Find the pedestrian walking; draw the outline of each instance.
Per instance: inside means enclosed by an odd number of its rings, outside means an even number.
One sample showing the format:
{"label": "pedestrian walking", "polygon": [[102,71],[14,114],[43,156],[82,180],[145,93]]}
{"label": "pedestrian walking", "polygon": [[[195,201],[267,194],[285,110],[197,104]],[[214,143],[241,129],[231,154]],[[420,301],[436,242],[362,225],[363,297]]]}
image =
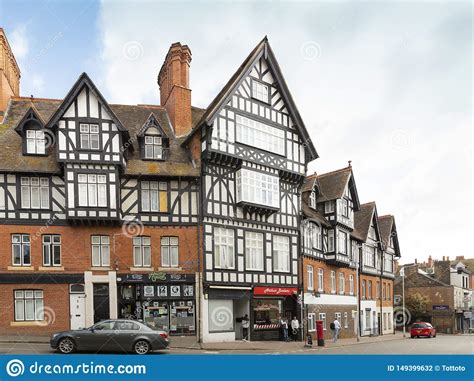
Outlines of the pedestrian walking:
{"label": "pedestrian walking", "polygon": [[282,330],[283,340],[283,341],[287,342],[289,341],[288,334],[288,323],[286,319],[282,317],[280,322],[280,326]]}
{"label": "pedestrian walking", "polygon": [[248,339],[249,320],[249,318],[247,314],[245,314],[245,315],[242,319],[242,323],[243,337],[242,341],[247,341]]}
{"label": "pedestrian walking", "polygon": [[294,316],[291,322],[292,336],[294,341],[298,341],[299,326],[300,328],[298,319]]}
{"label": "pedestrian walking", "polygon": [[337,341],[339,332],[341,328],[340,322],[339,322],[336,317],[335,319],[330,325],[330,329],[332,330],[333,334],[333,342],[336,343]]}

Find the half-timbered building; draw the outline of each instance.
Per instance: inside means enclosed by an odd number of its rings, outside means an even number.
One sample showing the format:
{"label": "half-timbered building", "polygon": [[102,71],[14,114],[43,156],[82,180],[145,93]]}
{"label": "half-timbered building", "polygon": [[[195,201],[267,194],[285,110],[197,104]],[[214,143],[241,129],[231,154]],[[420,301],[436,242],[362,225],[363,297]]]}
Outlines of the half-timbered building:
{"label": "half-timbered building", "polygon": [[299,229],[300,193],[308,162],[316,158],[317,154],[288,89],[273,51],[265,37],[254,49],[206,110],[185,142],[199,147],[198,157],[202,160],[201,195],[203,232],[202,281],[202,337],[204,341],[229,341],[241,337],[241,318],[248,314],[250,320],[250,340],[278,339],[280,319],[285,316],[289,321],[294,316],[300,316],[299,247]]}

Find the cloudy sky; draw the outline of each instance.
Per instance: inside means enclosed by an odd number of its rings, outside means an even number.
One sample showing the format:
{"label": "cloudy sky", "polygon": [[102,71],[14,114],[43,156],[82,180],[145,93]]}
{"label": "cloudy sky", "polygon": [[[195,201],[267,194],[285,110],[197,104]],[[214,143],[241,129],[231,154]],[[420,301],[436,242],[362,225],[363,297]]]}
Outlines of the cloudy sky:
{"label": "cloudy sky", "polygon": [[59,2],[51,1],[17,2],[0,0],[0,26],[4,27],[22,70],[21,95],[62,99],[82,71],[88,73],[108,100],[113,103],[159,103],[156,77],[169,45],[176,40],[188,44],[192,50],[191,83],[194,106],[206,107],[258,41],[267,35],[320,157],[310,165],[310,172],[322,173],[346,166],[348,160],[352,160],[361,203],[376,200],[379,214],[396,215],[403,263],[419,258],[463,255],[473,257],[472,249],[464,243],[472,232],[472,3],[432,2],[196,2]]}

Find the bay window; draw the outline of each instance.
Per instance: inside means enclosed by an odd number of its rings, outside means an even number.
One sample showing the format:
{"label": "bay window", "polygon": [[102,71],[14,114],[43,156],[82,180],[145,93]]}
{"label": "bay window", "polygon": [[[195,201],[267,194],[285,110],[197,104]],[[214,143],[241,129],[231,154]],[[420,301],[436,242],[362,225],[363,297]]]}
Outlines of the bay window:
{"label": "bay window", "polygon": [[245,256],[246,263],[246,269],[249,270],[263,271],[263,263],[264,259],[263,246],[263,234],[254,232],[245,232],[245,249],[246,257]]}
{"label": "bay window", "polygon": [[249,118],[238,115],[236,115],[236,140],[241,143],[242,143],[267,151],[283,156],[285,155],[285,131],[282,129],[276,128]]}
{"label": "bay window", "polygon": [[230,229],[216,227],[214,230],[214,267],[222,269],[235,269],[235,249],[234,234],[234,230]]}
{"label": "bay window", "polygon": [[50,205],[49,198],[49,178],[41,177],[42,178],[34,177],[21,177],[21,204],[22,208],[29,209],[49,209]]}
{"label": "bay window", "polygon": [[88,174],[79,174],[78,176],[79,206],[86,207],[107,207],[107,192],[106,175]]}
{"label": "bay window", "polygon": [[254,204],[267,206],[275,208],[279,208],[280,204],[280,196],[279,177],[277,176],[267,174],[242,168],[236,173],[237,191],[237,202],[246,202]]}
{"label": "bay window", "polygon": [[281,272],[290,272],[290,256],[289,237],[283,236],[273,235],[273,267],[274,271]]}

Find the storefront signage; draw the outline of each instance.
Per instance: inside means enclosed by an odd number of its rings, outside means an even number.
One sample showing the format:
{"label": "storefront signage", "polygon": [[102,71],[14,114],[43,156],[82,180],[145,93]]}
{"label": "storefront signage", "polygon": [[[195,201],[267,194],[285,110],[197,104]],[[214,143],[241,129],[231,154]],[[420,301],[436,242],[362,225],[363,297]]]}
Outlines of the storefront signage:
{"label": "storefront signage", "polygon": [[435,310],[449,310],[449,306],[447,305],[433,305],[432,309]]}
{"label": "storefront signage", "polygon": [[298,290],[297,288],[290,288],[270,287],[254,287],[254,295],[260,295],[281,296],[288,296],[292,295],[297,294]]}
{"label": "storefront signage", "polygon": [[194,282],[196,277],[192,274],[171,274],[163,272],[153,272],[149,274],[123,274],[118,276],[117,280],[122,283],[156,283],[171,282],[169,283],[178,282]]}

